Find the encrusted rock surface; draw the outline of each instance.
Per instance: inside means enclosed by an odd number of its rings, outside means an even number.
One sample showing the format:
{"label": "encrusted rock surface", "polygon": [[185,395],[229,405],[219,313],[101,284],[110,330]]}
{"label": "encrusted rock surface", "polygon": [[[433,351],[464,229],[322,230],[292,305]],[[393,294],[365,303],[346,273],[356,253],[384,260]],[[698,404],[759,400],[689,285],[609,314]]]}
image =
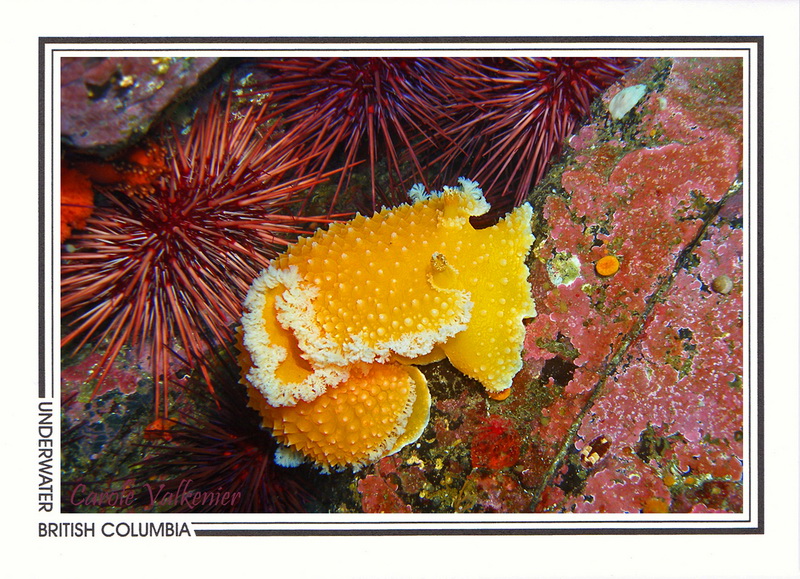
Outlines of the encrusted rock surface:
{"label": "encrusted rock surface", "polygon": [[214,65],[218,59],[201,57],[191,58],[100,57],[63,58],[61,68],[61,133],[64,143],[82,150],[105,154],[113,152],[126,144],[132,139],[143,135],[161,112],[178,97],[197,83],[200,77]]}
{"label": "encrusted rock surface", "polygon": [[[527,326],[523,368],[513,381],[510,398],[500,401],[488,399],[484,388],[443,361],[420,367],[429,382],[432,399],[430,422],[420,440],[358,472],[316,476],[317,510],[345,512],[701,512],[741,512],[747,487],[742,477],[748,434],[742,419],[746,389],[744,335],[747,282],[744,257],[749,233],[743,226],[746,208],[756,195],[742,187],[742,67],[737,59],[649,59],[607,91],[593,107],[592,118],[570,141],[564,158],[532,193],[536,241],[529,263],[537,315]],[[637,84],[647,87],[643,98],[618,120],[612,119],[606,106],[621,89]],[[610,276],[598,276],[594,264],[605,255],[617,256],[621,268]],[[65,425],[69,427],[77,400],[68,401]],[[596,442],[604,436],[610,442],[607,447]]]}

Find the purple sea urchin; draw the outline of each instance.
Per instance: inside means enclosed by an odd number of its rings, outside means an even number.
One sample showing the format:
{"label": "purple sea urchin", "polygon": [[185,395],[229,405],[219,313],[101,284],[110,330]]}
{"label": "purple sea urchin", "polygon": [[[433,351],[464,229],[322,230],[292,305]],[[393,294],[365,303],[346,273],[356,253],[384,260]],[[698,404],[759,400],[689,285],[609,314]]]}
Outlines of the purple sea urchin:
{"label": "purple sea urchin", "polygon": [[[398,201],[390,196],[407,190],[409,176],[426,183],[421,155],[441,132],[438,125],[437,111],[441,110],[443,102],[448,99],[446,77],[452,76],[462,59],[428,58],[370,58],[297,58],[269,61],[263,65],[274,75],[262,90],[269,92],[269,102],[280,116],[296,131],[303,136],[320,171],[330,167],[338,154],[342,157],[335,160],[345,167],[331,203],[332,208],[343,190],[348,186],[351,166],[361,162],[368,162],[371,176],[371,196],[369,210],[379,208],[382,203],[391,204]],[[381,162],[385,162],[389,193],[382,198],[375,171]]]}
{"label": "purple sea urchin", "polygon": [[508,59],[483,59],[471,65],[471,76],[461,76],[454,80],[463,98],[457,99],[440,120],[442,130],[455,144],[443,152],[439,159],[445,179],[466,174],[480,183],[495,208],[511,203],[519,205],[545,173],[553,156],[559,153],[564,140],[571,134],[579,121],[588,114],[592,101],[636,62],[633,58],[512,58]]}

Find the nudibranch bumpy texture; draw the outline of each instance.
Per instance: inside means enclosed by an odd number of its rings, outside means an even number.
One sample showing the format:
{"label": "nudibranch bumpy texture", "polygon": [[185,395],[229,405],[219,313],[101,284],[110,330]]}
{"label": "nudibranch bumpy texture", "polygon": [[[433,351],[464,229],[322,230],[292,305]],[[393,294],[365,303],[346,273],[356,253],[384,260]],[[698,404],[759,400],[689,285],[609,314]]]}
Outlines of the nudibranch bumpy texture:
{"label": "nudibranch bumpy texture", "polygon": [[285,447],[276,456],[281,464],[290,465],[308,457],[324,471],[362,466],[394,452],[419,438],[428,421],[430,397],[424,375],[413,366],[448,358],[455,368],[482,383],[490,394],[505,391],[520,368],[525,320],[536,315],[525,260],[534,239],[531,229],[532,208],[526,202],[489,228],[474,229],[469,218],[485,214],[490,208],[477,184],[460,178],[459,186],[428,194],[418,185],[409,194],[413,202],[334,225],[300,240],[272,262],[253,283],[245,300],[242,322],[240,363],[252,406],[261,413],[264,424]]}

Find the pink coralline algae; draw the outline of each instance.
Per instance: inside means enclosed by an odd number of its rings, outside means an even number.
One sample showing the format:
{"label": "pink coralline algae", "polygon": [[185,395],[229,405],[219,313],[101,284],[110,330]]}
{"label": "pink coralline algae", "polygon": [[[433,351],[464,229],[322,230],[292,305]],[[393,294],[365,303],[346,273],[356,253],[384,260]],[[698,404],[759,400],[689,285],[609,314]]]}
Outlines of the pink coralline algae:
{"label": "pink coralline algae", "polygon": [[[109,378],[98,391],[96,395],[102,395],[113,389],[119,389],[122,394],[126,395],[135,391],[137,387],[137,382],[143,378],[132,355],[127,355],[119,359],[109,373]],[[84,385],[102,358],[101,354],[93,352],[79,362],[64,368],[61,373],[62,394],[67,394],[79,391]]]}
{"label": "pink coralline algae", "polygon": [[575,505],[574,512],[641,512],[652,498],[657,498],[669,504],[671,500],[670,492],[654,470],[640,467],[635,456],[629,461],[623,462],[615,458],[608,459],[606,466],[589,478],[583,492],[585,496],[592,497],[592,500],[580,500]]}
{"label": "pink coralline algae", "polygon": [[358,490],[362,497],[362,508],[364,513],[394,513],[411,512],[411,507],[405,504],[401,498],[397,495],[397,485],[393,484],[378,476],[370,475],[358,482]]}
{"label": "pink coralline algae", "polygon": [[[675,60],[664,87],[652,91],[634,110],[639,124],[621,127],[612,139],[602,142],[603,126],[584,129],[572,144],[580,147],[560,175],[564,194],[544,198],[544,217],[550,234],[535,255],[543,263],[560,252],[578,256],[582,273],[571,286],[543,286],[536,297],[539,316],[529,325],[526,352],[529,362],[561,357],[576,367],[572,379],[541,413],[550,419],[538,435],[568,450],[564,464],[541,492],[537,511],[636,512],[661,508],[662,503],[673,510],[690,510],[685,501],[699,498],[688,491],[696,481],[726,482],[727,506],[735,509],[743,455],[743,334],[743,245],[741,197],[731,194],[741,169],[741,121],[735,117],[735,97],[711,99],[707,83],[725,77],[725,87],[741,83],[740,63]],[[576,454],[582,446],[602,434],[615,441],[608,457],[588,472],[579,465]],[[609,253],[620,258],[621,268],[613,277],[601,278],[593,269],[593,263]],[[715,279],[723,275],[730,279],[725,292],[711,290]],[[699,87],[699,102],[691,101],[689,86]],[[654,63],[648,62],[632,76],[644,74]],[[607,102],[620,87],[613,87],[603,98]],[[641,78],[624,79],[623,84],[642,82]],[[567,357],[558,344],[569,344]]]}
{"label": "pink coralline algae", "polygon": [[[468,478],[467,487],[474,486],[471,510],[479,510],[483,512],[505,513],[527,511],[531,499],[523,490],[517,479],[511,475],[503,472],[489,475],[475,470]],[[462,510],[466,506],[462,504]]]}
{"label": "pink coralline algae", "polygon": [[407,494],[416,495],[421,491],[425,482],[424,474],[424,469],[418,464],[404,464],[399,455],[396,454],[385,457],[378,462],[376,466],[377,474],[388,480],[395,480],[399,481],[397,490]]}
{"label": "pink coralline algae", "polygon": [[[703,139],[707,130],[722,130],[736,140],[741,140],[743,124],[742,110],[743,90],[741,60],[728,58],[701,58],[697,59],[673,59],[669,85],[661,95],[651,95],[658,105],[650,107],[650,114],[655,115],[656,126],[663,130],[664,138],[684,142],[692,142]],[[703,82],[693,82],[699,78]]]}
{"label": "pink coralline algae", "polygon": [[[638,341],[627,352],[624,370],[605,383],[605,390],[585,418],[578,433],[585,440],[597,432],[608,433],[623,448],[636,449],[641,447],[641,435],[650,425],[659,426],[663,436],[680,435],[680,439],[673,442],[669,454],[653,457],[649,467],[717,479],[738,480],[741,475],[742,441],[742,304],[741,285],[742,231],[724,224],[710,230],[708,239],[702,241],[695,254],[700,263],[679,272],[669,291],[653,310]],[[720,271],[734,279],[734,290],[724,297],[709,290],[710,282]],[[640,464],[637,472],[641,477],[647,468]]]}
{"label": "pink coralline algae", "polygon": [[[567,336],[581,355],[574,364],[596,370],[611,353],[615,340],[630,331],[645,305],[645,301],[669,274],[678,255],[698,233],[703,224],[696,213],[693,197],[702,195],[705,203],[719,201],[728,189],[738,170],[738,155],[733,143],[721,136],[722,144],[670,145],[657,149],[643,149],[626,154],[603,187],[589,186],[598,176],[591,167],[565,172],[562,179],[565,188],[573,193],[571,201],[549,196],[545,205],[545,215],[552,230],[552,236],[546,244],[552,255],[563,251],[580,257],[583,277],[570,286],[551,289],[537,304],[544,303],[550,311],[542,311],[529,327],[529,335],[540,341],[548,329],[553,340],[557,331]],[[592,270],[592,264],[610,250],[621,256],[621,269],[612,279],[603,279]],[[708,159],[712,157],[727,160],[727,170],[705,175],[699,167],[708,166]],[[528,350],[531,356],[542,356],[535,344]],[[547,250],[539,249],[539,255],[547,255]],[[584,227],[578,234],[577,223]]]}

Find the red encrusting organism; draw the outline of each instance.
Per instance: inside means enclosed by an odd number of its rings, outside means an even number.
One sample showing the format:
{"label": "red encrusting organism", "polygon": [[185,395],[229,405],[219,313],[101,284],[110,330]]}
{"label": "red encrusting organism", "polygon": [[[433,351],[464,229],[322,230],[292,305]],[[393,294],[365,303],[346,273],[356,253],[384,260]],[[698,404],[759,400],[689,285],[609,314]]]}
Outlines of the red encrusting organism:
{"label": "red encrusting organism", "polygon": [[150,183],[153,191],[126,191],[118,184],[102,196],[103,203],[86,222],[85,231],[73,237],[71,250],[62,254],[61,310],[67,327],[61,345],[77,350],[88,344],[106,347],[96,372],[95,392],[124,345],[147,348],[156,388],[155,426],[164,426],[168,403],[169,361],[178,349],[190,365],[201,363],[208,349],[233,342],[231,324],[241,316],[241,301],[251,282],[270,259],[311,223],[326,222],[330,218],[305,218],[294,215],[293,206],[320,178],[308,177],[294,171],[309,159],[299,157],[291,134],[279,134],[277,123],[266,122],[263,107],[250,106],[232,114],[230,101],[221,94],[213,100],[206,115],[197,117],[185,139],[173,134],[162,137],[168,172]]}
{"label": "red encrusting organism", "polygon": [[521,448],[521,438],[512,420],[498,415],[490,415],[487,419],[485,425],[477,431],[472,440],[470,451],[471,460],[473,468],[485,467],[496,470],[509,467],[515,465],[519,459]]}

